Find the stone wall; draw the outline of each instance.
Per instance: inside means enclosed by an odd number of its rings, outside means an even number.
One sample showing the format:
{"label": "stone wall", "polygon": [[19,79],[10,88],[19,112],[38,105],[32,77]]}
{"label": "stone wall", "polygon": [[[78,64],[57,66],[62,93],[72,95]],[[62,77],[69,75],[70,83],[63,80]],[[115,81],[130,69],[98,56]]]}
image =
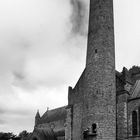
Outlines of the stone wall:
{"label": "stone wall", "polygon": [[69,86],[68,95],[68,105],[73,105],[74,104],[81,103],[83,99],[84,94],[85,84],[83,83],[85,83],[84,79],[85,81],[85,72],[86,68],[81,75],[79,79],[74,88],[70,87]]}
{"label": "stone wall", "polygon": [[82,122],[82,115],[83,111],[82,113],[83,108],[81,107],[83,107],[82,103],[77,103],[79,104],[74,104],[73,107],[73,121],[72,125],[73,123],[72,130],[72,140],[82,140],[83,139],[82,130],[81,132]]}
{"label": "stone wall", "polygon": [[40,128],[44,128],[44,129],[49,127],[53,129],[55,133],[56,132],[61,131],[65,129],[64,125],[65,127],[65,120],[57,120],[59,121],[54,121],[47,123],[40,124],[36,127]]}
{"label": "stone wall", "polygon": [[71,107],[72,105],[72,114],[71,118],[72,122],[72,126],[71,130],[72,140],[81,140],[83,139],[82,124],[83,108],[83,103],[84,97],[83,99],[85,92],[84,94],[85,84],[85,70],[84,70],[78,81],[73,89],[71,87],[69,88],[68,103]]}
{"label": "stone wall", "polygon": [[124,92],[124,93],[118,96],[117,97],[117,140],[122,140],[127,139],[128,135],[127,137],[128,131],[128,127],[127,122],[128,124],[127,119],[127,111],[128,107],[127,106],[127,100],[128,96],[127,92]]}
{"label": "stone wall", "polygon": [[73,107],[72,106],[68,106],[67,109],[67,114],[65,126],[65,140],[72,140],[72,121],[73,111]]}

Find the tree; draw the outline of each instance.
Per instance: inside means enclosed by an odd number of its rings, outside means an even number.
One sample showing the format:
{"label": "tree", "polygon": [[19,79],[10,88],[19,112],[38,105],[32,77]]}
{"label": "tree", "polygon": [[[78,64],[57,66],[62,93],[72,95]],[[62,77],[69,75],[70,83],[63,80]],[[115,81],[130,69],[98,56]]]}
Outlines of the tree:
{"label": "tree", "polygon": [[23,130],[23,131],[19,133],[19,138],[20,136],[21,140],[28,140],[28,139],[30,135],[30,133],[25,130]]}
{"label": "tree", "polygon": [[0,132],[0,140],[10,140],[16,137],[17,136],[12,133],[8,132],[9,133]]}

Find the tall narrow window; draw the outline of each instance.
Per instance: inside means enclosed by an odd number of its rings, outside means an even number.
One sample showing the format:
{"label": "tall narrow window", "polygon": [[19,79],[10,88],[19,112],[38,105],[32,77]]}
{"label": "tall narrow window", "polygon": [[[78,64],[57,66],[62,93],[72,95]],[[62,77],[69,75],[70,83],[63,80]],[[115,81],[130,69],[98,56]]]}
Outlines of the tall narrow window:
{"label": "tall narrow window", "polygon": [[137,115],[137,111],[133,111],[132,114],[132,132],[133,136],[139,135],[138,134],[138,127],[137,129],[138,125],[138,121],[137,123],[138,118]]}
{"label": "tall narrow window", "polygon": [[96,124],[92,124],[92,133],[96,134],[97,129],[97,125]]}
{"label": "tall narrow window", "polygon": [[139,106],[138,113],[138,119],[139,123],[138,121],[139,127],[138,125],[139,131],[138,129],[139,133],[140,136],[140,108]]}
{"label": "tall narrow window", "polygon": [[34,140],[38,140],[35,136],[33,139]]}
{"label": "tall narrow window", "polygon": [[97,53],[97,49],[95,49],[95,53]]}

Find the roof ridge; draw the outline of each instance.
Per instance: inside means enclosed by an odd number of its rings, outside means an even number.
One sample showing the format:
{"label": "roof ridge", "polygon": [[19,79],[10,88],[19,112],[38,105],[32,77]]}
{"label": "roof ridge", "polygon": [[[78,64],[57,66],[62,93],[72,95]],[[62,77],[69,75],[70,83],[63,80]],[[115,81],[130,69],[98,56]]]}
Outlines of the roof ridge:
{"label": "roof ridge", "polygon": [[131,97],[134,97],[136,93],[134,92],[138,85],[140,81],[140,80],[137,80],[134,85],[131,91]]}
{"label": "roof ridge", "polygon": [[52,114],[59,111],[65,110],[67,106],[62,106],[64,107],[59,107],[51,110],[47,110],[41,117],[41,119],[47,118],[46,117],[46,116],[52,113]]}

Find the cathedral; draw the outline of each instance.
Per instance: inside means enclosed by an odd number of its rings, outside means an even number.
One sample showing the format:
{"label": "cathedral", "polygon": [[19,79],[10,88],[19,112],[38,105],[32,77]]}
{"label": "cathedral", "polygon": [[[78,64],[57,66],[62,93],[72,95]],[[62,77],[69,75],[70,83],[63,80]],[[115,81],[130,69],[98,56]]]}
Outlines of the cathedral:
{"label": "cathedral", "polygon": [[140,138],[140,67],[134,65],[131,69],[123,68],[122,72],[115,71],[115,54],[114,31],[113,8],[113,0],[90,0],[90,5],[88,35],[87,51],[86,64],[85,68],[78,81],[75,87],[68,87],[68,105],[58,108],[51,110],[47,110],[41,117],[38,111],[35,117],[35,124],[33,132],[30,137],[30,140],[139,140]]}

